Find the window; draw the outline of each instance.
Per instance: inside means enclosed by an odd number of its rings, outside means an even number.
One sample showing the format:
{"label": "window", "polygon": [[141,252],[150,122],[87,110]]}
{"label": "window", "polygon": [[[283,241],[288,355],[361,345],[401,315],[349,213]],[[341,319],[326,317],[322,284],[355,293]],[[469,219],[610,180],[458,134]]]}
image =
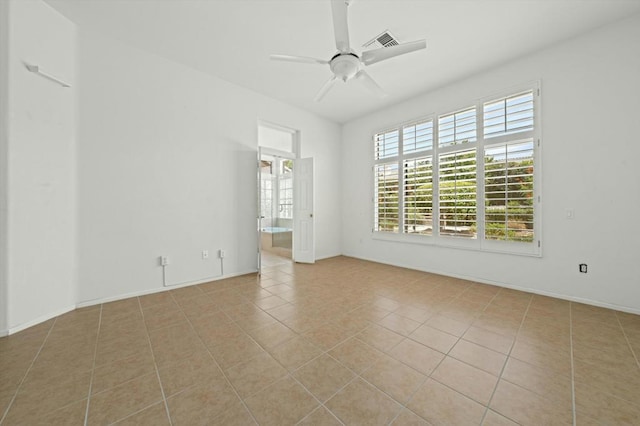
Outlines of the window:
{"label": "window", "polygon": [[375,148],[375,156],[376,160],[381,159],[393,157],[399,155],[399,138],[398,133],[400,133],[396,130],[389,132],[376,135]]}
{"label": "window", "polygon": [[534,178],[533,173],[534,167],[534,145],[532,140],[528,140],[509,144],[502,144],[485,148],[484,160],[485,180],[485,238],[495,240],[516,241],[533,242],[534,214],[534,195],[533,188]]}
{"label": "window", "polygon": [[404,202],[404,233],[411,233],[427,235],[432,235],[433,219],[432,188],[433,184],[432,179],[432,161],[431,156],[427,156],[404,161],[404,188],[403,192]]}
{"label": "window", "polygon": [[539,127],[536,119],[539,90],[531,88],[481,102],[459,110],[438,115],[436,120],[428,118],[399,126],[374,135],[374,231],[379,235],[398,236],[415,235],[427,243],[527,254],[539,254],[539,224],[537,218],[539,198],[536,191],[538,165]]}
{"label": "window", "polygon": [[278,190],[279,218],[289,219],[293,219],[293,184],[292,180],[293,166],[293,160],[288,160],[284,159],[280,161],[280,173],[278,176]]}
{"label": "window", "polygon": [[440,235],[456,237],[476,238],[476,170],[476,147],[469,149],[469,145],[476,143],[476,108],[472,107],[457,112],[440,116],[438,122],[438,146],[442,152],[438,155],[439,219],[439,227]]}
{"label": "window", "polygon": [[489,138],[532,130],[534,125],[533,104],[533,91],[527,92],[490,102],[484,103],[484,137]]}
{"label": "window", "polygon": [[403,127],[403,153],[405,154],[427,150],[431,150],[433,143],[433,122],[430,120],[425,122],[409,125]]}
{"label": "window", "polygon": [[273,185],[272,176],[263,174],[261,176],[261,216],[266,219],[270,219],[273,217],[272,200],[272,195]]}
{"label": "window", "polygon": [[388,163],[376,165],[375,170],[375,204],[376,208],[375,219],[375,230],[382,232],[397,232],[399,223],[398,218],[398,183],[398,168],[396,163]]}
{"label": "window", "polygon": [[485,211],[484,236],[486,240],[494,240],[532,243],[534,239],[535,216],[534,189],[535,138],[534,131],[534,95],[532,90],[483,103],[483,132],[486,143],[484,150],[484,207]]}
{"label": "window", "polygon": [[439,132],[438,143],[439,147],[444,147],[454,145],[461,143],[476,142],[476,112],[475,107],[440,117],[438,121]]}
{"label": "window", "polygon": [[432,227],[432,163],[431,156],[427,155],[433,148],[433,120],[426,120],[405,125],[400,129],[381,133],[375,136],[375,201],[375,216],[374,230],[380,232],[398,232],[401,222],[399,214],[401,203],[404,216],[402,221],[404,233],[430,234]]}
{"label": "window", "polygon": [[475,148],[473,149],[439,155],[439,223],[441,235],[476,238],[476,152]]}

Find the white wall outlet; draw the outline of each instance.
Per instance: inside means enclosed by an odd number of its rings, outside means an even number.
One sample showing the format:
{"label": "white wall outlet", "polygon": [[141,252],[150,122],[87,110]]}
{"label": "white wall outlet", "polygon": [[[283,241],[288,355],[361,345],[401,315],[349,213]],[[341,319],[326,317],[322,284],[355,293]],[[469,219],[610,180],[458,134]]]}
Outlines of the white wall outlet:
{"label": "white wall outlet", "polygon": [[220,259],[224,259],[225,258],[225,254],[226,254],[224,249],[220,249],[219,252],[219,257]]}
{"label": "white wall outlet", "polygon": [[203,250],[202,253],[202,257],[203,261],[204,259],[208,259],[209,257],[209,251],[207,250]]}
{"label": "white wall outlet", "polygon": [[160,259],[160,264],[161,266],[165,266],[169,265],[169,260],[168,256],[160,256],[159,261]]}
{"label": "white wall outlet", "polygon": [[565,210],[565,218],[569,220],[573,220],[575,218],[575,214],[574,209],[570,208],[569,208]]}

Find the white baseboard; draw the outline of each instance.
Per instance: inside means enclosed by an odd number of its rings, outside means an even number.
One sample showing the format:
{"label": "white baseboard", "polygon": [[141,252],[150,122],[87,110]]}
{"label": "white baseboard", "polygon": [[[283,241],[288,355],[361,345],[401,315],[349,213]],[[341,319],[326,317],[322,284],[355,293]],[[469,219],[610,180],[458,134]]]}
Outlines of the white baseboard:
{"label": "white baseboard", "polygon": [[21,331],[31,327],[49,320],[58,316],[74,310],[76,309],[76,305],[72,305],[49,313],[41,316],[29,321],[10,328],[8,330],[4,330],[0,331],[0,337],[10,335]]}
{"label": "white baseboard", "polygon": [[123,294],[101,298],[80,302],[75,306],[78,308],[82,308],[129,298],[147,295],[195,285],[226,279],[249,274],[257,273],[257,270],[250,270],[252,271],[239,272],[231,274],[227,274],[217,277],[203,279],[179,284],[144,290]]}
{"label": "white baseboard", "polygon": [[333,254],[331,255],[327,255],[319,257],[318,256],[315,260],[317,261],[329,259],[336,257],[345,256],[342,254]]}
{"label": "white baseboard", "polygon": [[430,273],[456,278],[507,288],[544,296],[591,305],[634,314],[640,315],[640,310],[635,308],[609,303],[568,295],[525,287],[518,286],[507,283],[491,280],[459,274],[446,273],[438,270],[420,269],[414,267],[401,264],[383,262],[373,259],[351,255],[343,255],[346,257],[351,257],[357,259],[393,266]]}
{"label": "white baseboard", "polygon": [[129,298],[167,291],[178,288],[231,278],[238,276],[256,273],[256,269],[248,271],[229,274],[213,278],[209,278],[168,287],[163,287],[133,292],[119,295],[79,302],[75,305],[63,308],[39,317],[27,322],[10,328],[5,330],[0,330],[0,337],[7,336],[18,332],[51,319],[58,316],[77,309]]}

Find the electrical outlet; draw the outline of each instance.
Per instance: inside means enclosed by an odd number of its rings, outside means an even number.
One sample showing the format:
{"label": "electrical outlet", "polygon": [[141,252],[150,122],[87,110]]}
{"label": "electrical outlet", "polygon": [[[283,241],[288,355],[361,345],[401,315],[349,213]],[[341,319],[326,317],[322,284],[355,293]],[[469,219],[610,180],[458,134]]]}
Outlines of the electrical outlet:
{"label": "electrical outlet", "polygon": [[208,259],[209,257],[209,251],[207,250],[203,250],[201,254],[202,254],[202,259],[205,260],[203,259]]}
{"label": "electrical outlet", "polygon": [[587,273],[587,264],[582,263],[584,264],[579,264],[579,272],[583,273]]}
{"label": "electrical outlet", "polygon": [[160,256],[159,261],[160,259],[160,264],[161,266],[165,266],[169,265],[169,260],[168,256]]}
{"label": "electrical outlet", "polygon": [[225,254],[226,254],[224,249],[220,249],[219,252],[219,257],[220,259],[224,259],[225,258]]}

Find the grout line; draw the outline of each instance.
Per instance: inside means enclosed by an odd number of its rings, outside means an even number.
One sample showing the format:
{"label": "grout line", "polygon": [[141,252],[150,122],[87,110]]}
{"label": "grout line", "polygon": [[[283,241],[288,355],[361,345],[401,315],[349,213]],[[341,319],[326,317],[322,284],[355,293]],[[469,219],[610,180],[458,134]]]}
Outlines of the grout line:
{"label": "grout line", "polygon": [[[313,398],[318,402],[318,406],[299,421],[298,423],[310,416],[310,415],[321,407],[325,409],[344,426],[344,424],[333,412],[326,407],[324,402],[323,402],[301,382],[294,375],[295,372],[300,370],[306,366],[324,355],[326,355],[354,374],[354,376],[332,394],[327,400],[328,401],[332,399],[337,394],[357,379],[359,378],[364,380],[360,375],[346,366],[329,354],[329,352],[346,341],[346,339],[340,342],[326,350],[309,341],[313,345],[317,347],[321,352],[316,356],[297,367],[295,370],[290,371],[278,360],[274,357],[269,350],[258,342],[248,331],[241,327],[240,328],[247,337],[260,347],[286,371],[286,376],[278,379],[264,388],[247,397],[248,398],[260,392],[278,382],[288,377],[295,381],[299,385]],[[270,315],[269,312],[256,305],[256,307],[266,314],[271,316],[278,323],[286,327],[295,333],[297,338],[298,337],[302,338],[308,341],[309,340],[302,336],[303,333],[299,333],[289,327],[280,320]],[[244,405],[244,400],[239,395],[230,381],[226,376],[224,371],[220,366],[220,369],[238,397]],[[286,341],[282,342],[278,345],[276,347],[286,343],[292,339],[287,339]],[[253,416],[253,414],[245,404],[245,407],[249,413]],[[258,327],[249,331],[257,330],[262,327]],[[355,338],[357,333],[348,338]],[[325,323],[331,323],[331,321],[326,320]],[[196,334],[203,344],[203,343],[196,331]],[[209,351],[211,357],[215,359]],[[205,344],[205,346],[208,351],[208,347]]]}
{"label": "grout line", "polygon": [[[243,398],[241,398],[239,394],[229,379],[226,373],[215,358],[208,347],[197,332],[190,318],[187,316],[182,307],[175,299],[170,292],[171,297],[178,306],[182,313],[186,319],[191,329],[197,337],[200,342],[222,374],[228,384],[242,405],[249,414],[255,423],[259,425],[259,423],[251,411],[246,404]],[[245,330],[239,327],[245,334],[251,338]],[[167,414],[169,415],[169,409],[167,404],[166,406],[167,410]],[[188,388],[181,391],[183,392],[187,390]],[[160,379],[159,375],[158,377],[159,381]],[[237,295],[239,293],[236,291]]]}
{"label": "grout line", "polygon": [[15,391],[3,415],[0,419],[0,425],[3,424],[23,384],[41,352],[44,347],[46,342],[50,335],[57,321],[58,317],[55,317],[55,319],[42,342],[37,352],[22,378]]}
{"label": "grout line", "polygon": [[619,325],[622,331],[628,346],[631,352],[635,359],[638,366],[639,369],[640,367],[640,362],[639,358],[640,354],[636,354],[631,344],[623,326],[618,316],[617,311],[614,311]]}
{"label": "grout line", "polygon": [[[144,324],[147,337],[148,344],[152,355],[154,365],[157,379],[160,386],[161,393],[169,423],[171,426],[173,423],[170,413],[166,396],[162,382],[159,373],[159,369],[157,364],[155,355],[152,344],[150,339],[149,330],[145,321],[144,312],[141,305],[140,299],[141,298],[137,297],[138,305],[141,313],[142,319],[143,324]],[[173,294],[169,293],[174,301]]]}
{"label": "grout line", "polygon": [[88,393],[86,406],[85,413],[84,425],[87,426],[91,399],[93,382],[95,373],[97,354],[98,345],[99,341],[102,319],[103,303],[100,306],[100,311],[98,319],[98,325],[96,333],[96,341],[94,349],[94,357],[91,370],[91,375]]}
{"label": "grout line", "polygon": [[[324,355],[326,355],[330,357],[342,365],[339,361],[334,359],[328,352],[335,347],[342,343],[342,341],[336,345],[328,350],[324,350],[324,349],[309,341],[311,344],[318,348],[321,352],[316,356],[299,366],[295,370],[289,371],[280,361],[273,357],[268,349],[264,347],[251,336],[248,331],[242,329],[243,331],[248,337],[250,339],[259,346],[272,358],[287,372],[287,376],[294,380],[298,384],[307,392],[319,403],[319,407],[322,407],[326,409],[325,404],[301,382],[294,375],[294,373],[300,370],[307,365],[316,360]],[[336,394],[345,387],[349,385],[358,375],[354,375],[354,377],[348,381],[345,385],[332,394],[327,400],[329,400]],[[279,381],[285,378],[279,378],[265,388],[258,391],[252,394],[247,397],[248,398],[262,391],[268,387]],[[292,330],[299,337],[304,339],[308,341],[308,339],[304,338],[301,334],[296,332]],[[276,347],[288,342],[288,341],[292,339],[289,339],[276,346]],[[280,321],[276,319],[277,322],[281,324],[288,328],[285,324]],[[331,411],[327,409],[333,416],[337,418]],[[344,424],[339,418],[340,424]],[[311,414],[310,412],[305,418]],[[247,410],[250,411],[247,406]],[[316,411],[317,408],[312,411]],[[300,420],[301,422],[304,418]],[[267,312],[263,310],[263,312]]]}
{"label": "grout line", "polygon": [[[461,341],[466,333],[473,325],[476,319],[480,317],[480,316],[496,298],[500,291],[499,289],[493,296],[486,304],[482,311],[474,317],[474,321],[471,322],[460,336],[456,336],[438,329],[438,330],[451,335],[458,338],[455,343],[454,343],[437,365],[433,369],[430,373],[425,375],[425,379],[420,384],[411,395],[404,404],[401,404],[403,407],[392,420],[391,423],[397,419],[404,409],[411,411],[413,413],[408,407],[409,404],[413,399],[417,393],[431,377],[433,374],[449,355],[448,355],[451,350]],[[451,304],[459,298],[473,286],[472,284],[446,304],[445,303],[445,307]],[[421,324],[426,326],[426,324],[432,316]],[[461,393],[457,390],[450,388],[458,393]],[[472,400],[474,399],[467,397],[465,394],[464,396]],[[400,362],[405,365],[407,365],[398,360],[395,360]],[[411,368],[416,369],[410,366],[408,366]],[[419,414],[418,417],[422,418]],[[408,336],[407,339],[411,339]],[[420,342],[415,342],[420,344]],[[431,348],[429,349],[436,350]],[[456,319],[450,318],[454,320]],[[426,345],[422,345],[426,347]],[[434,314],[437,315],[438,313]],[[483,417],[484,420],[484,414]]]}
{"label": "grout line", "polygon": [[[530,294],[529,302],[523,316],[517,331],[514,337],[506,358],[498,377],[496,384],[486,405],[485,411],[482,417],[480,424],[483,423],[490,408],[490,405],[492,401],[505,369],[510,359],[512,351],[516,343],[517,337],[520,332],[527,317],[530,308],[533,301],[534,295]],[[505,418],[509,418],[501,413]],[[499,293],[503,290],[501,289],[498,293]]]}
{"label": "grout line", "polygon": [[[114,425],[116,425],[123,421],[132,417],[156,405],[160,403],[156,401],[136,411],[126,415],[125,417],[119,419],[114,422],[110,423],[109,426]],[[136,378],[135,378],[123,383],[127,383],[131,381],[136,380]]]}
{"label": "grout line", "polygon": [[572,408],[573,426],[576,426],[576,411],[575,388],[575,373],[574,364],[573,341],[573,327],[572,310],[573,302],[569,302],[569,326],[570,348],[571,374],[571,386]]}
{"label": "grout line", "polygon": [[[407,406],[412,400],[415,395],[430,378],[430,377],[433,372],[437,367],[434,368],[431,373],[425,374],[419,371],[412,367],[408,367],[425,376],[424,378],[416,388],[412,394],[407,399],[405,403],[402,403],[398,401],[392,396],[375,385],[366,380],[364,377],[359,377],[364,381],[386,395],[401,406],[401,408],[395,416],[390,420],[389,424],[393,424],[393,423],[400,415],[405,409],[411,411]],[[363,373],[368,370],[374,365],[364,370]],[[418,417],[422,418],[422,417],[416,414]],[[399,362],[401,361],[395,360]],[[438,365],[443,361],[441,361]]]}
{"label": "grout line", "polygon": [[325,404],[321,404],[313,410],[308,414],[297,422],[296,425],[300,424],[307,419],[317,411],[323,409],[327,411],[332,417],[342,425],[344,426],[344,424],[332,411],[327,409],[324,405]]}

